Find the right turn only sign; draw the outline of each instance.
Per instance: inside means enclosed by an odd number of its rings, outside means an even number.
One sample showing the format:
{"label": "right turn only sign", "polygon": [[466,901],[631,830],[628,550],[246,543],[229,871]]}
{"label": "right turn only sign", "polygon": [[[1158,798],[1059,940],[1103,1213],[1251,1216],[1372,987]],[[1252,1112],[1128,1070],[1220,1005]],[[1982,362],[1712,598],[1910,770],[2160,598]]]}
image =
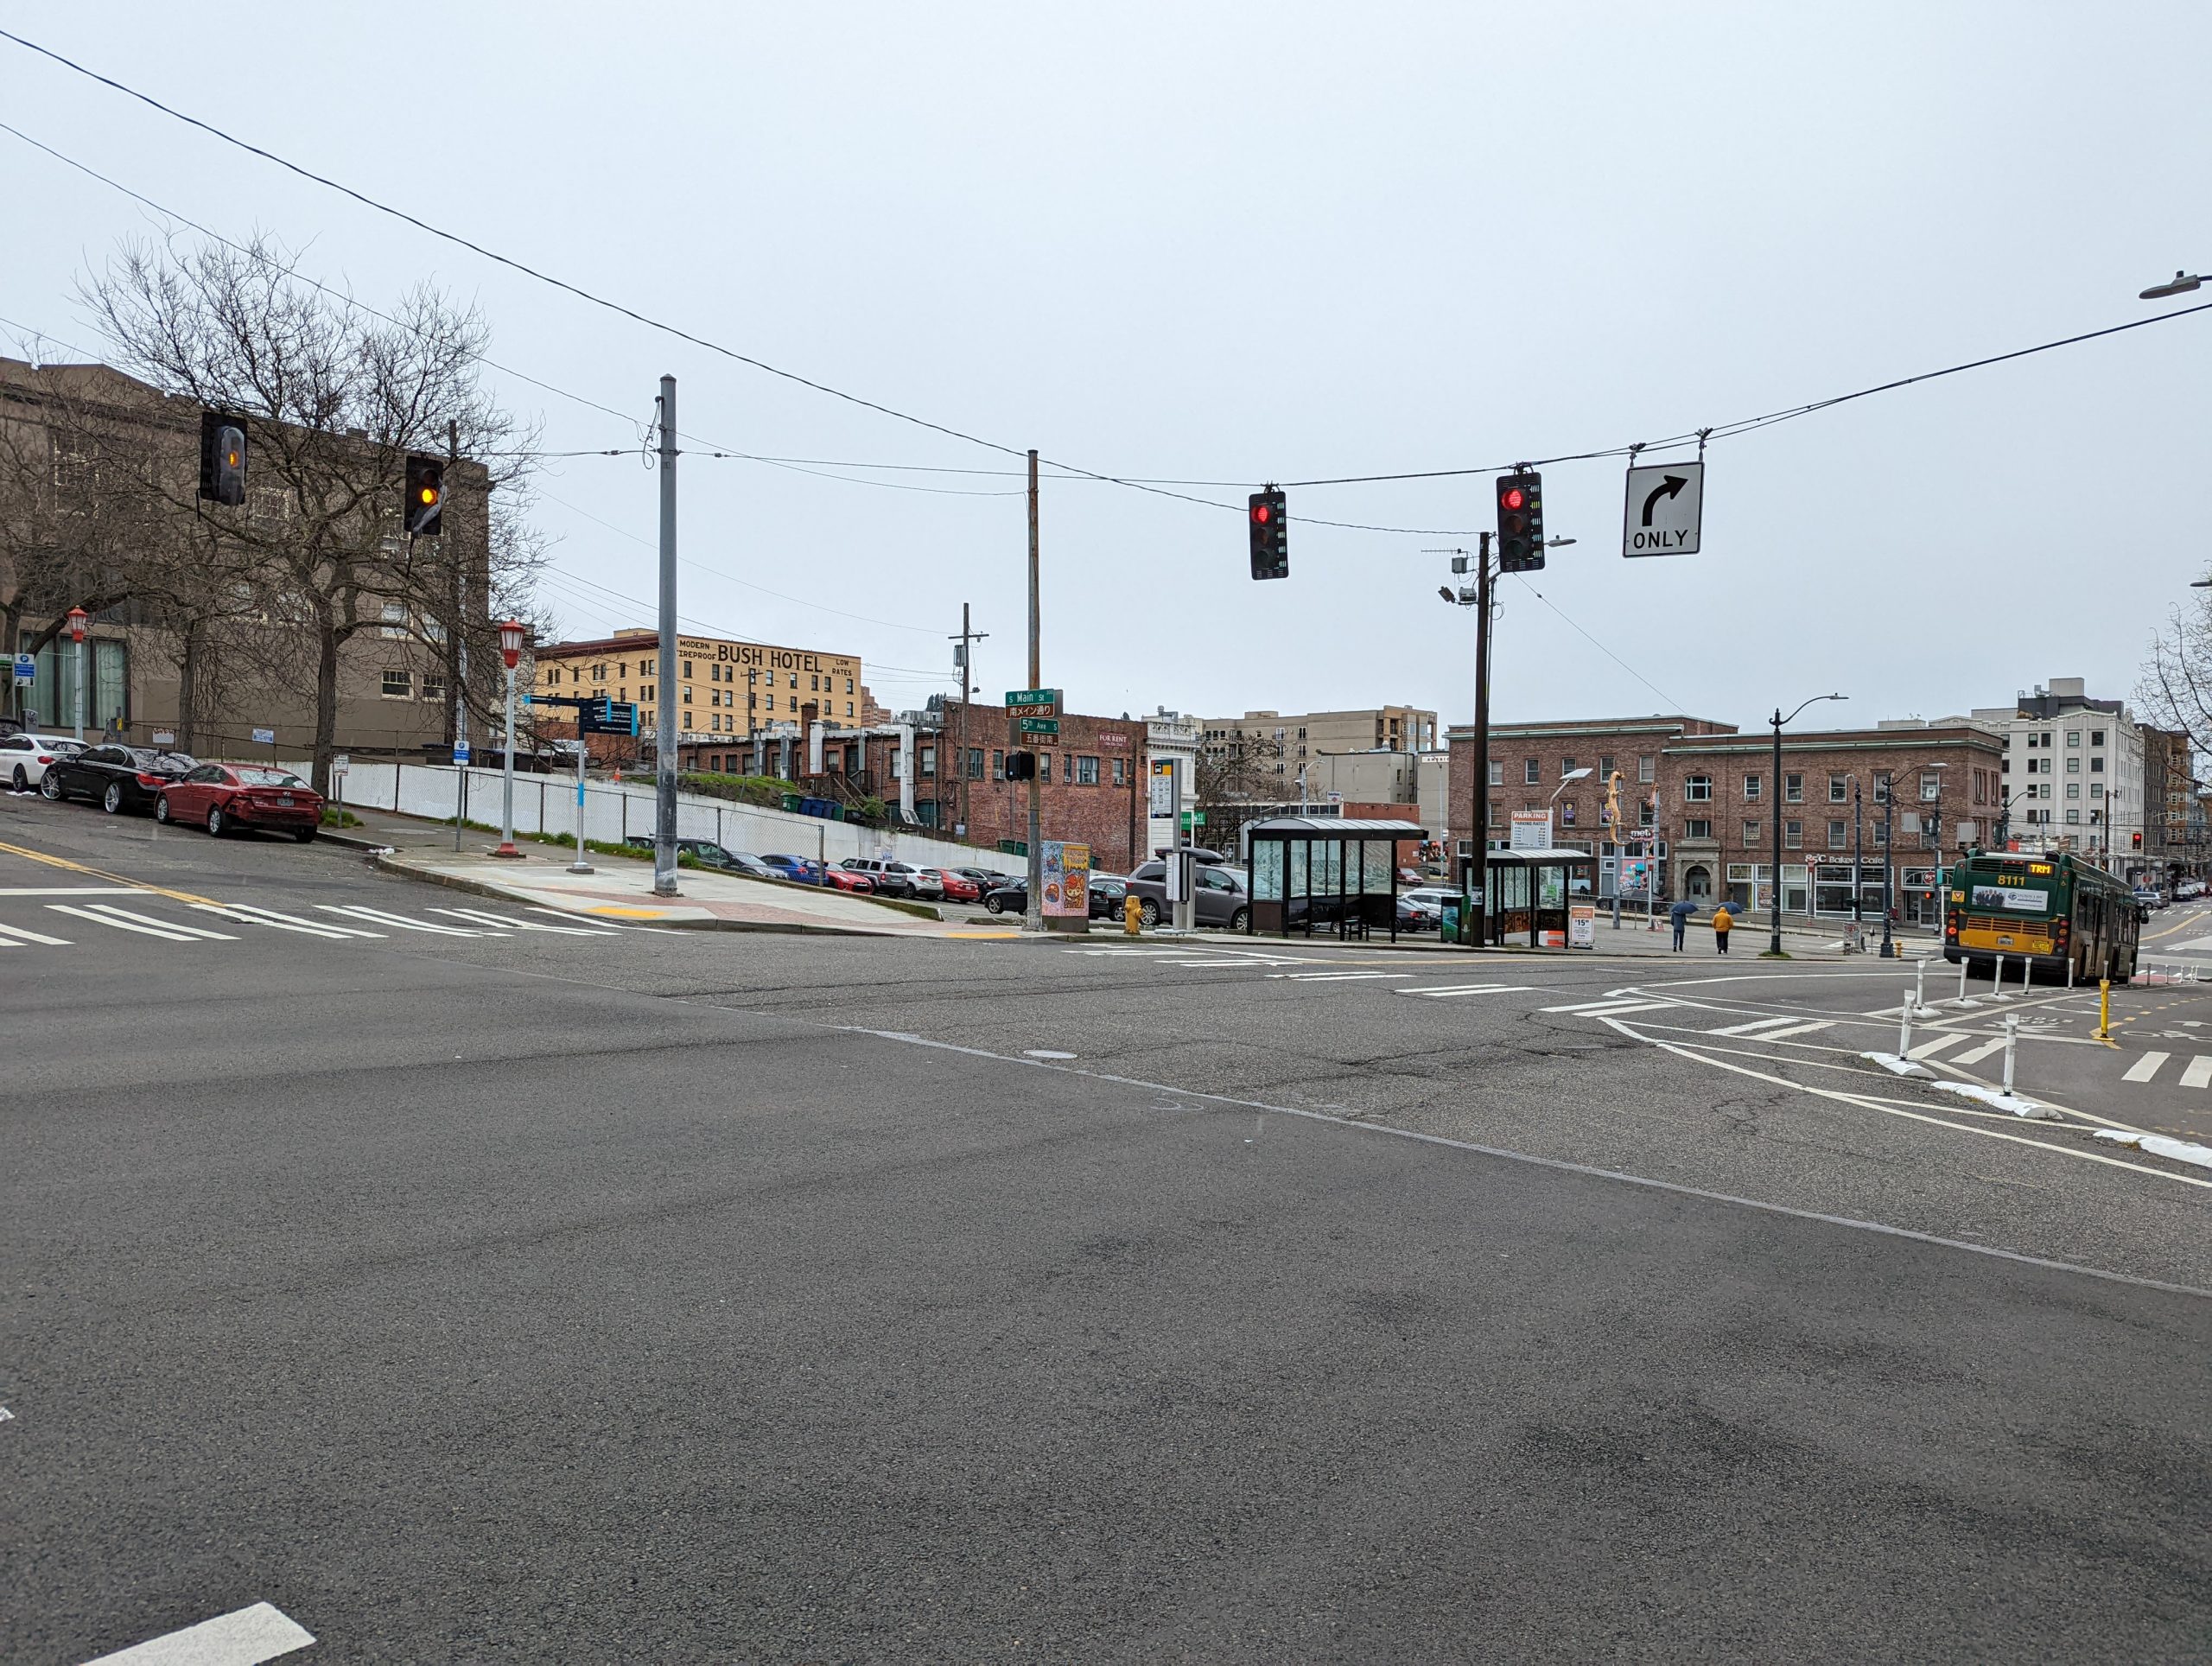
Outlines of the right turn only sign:
{"label": "right turn only sign", "polygon": [[1630,557],[1681,555],[1699,552],[1701,520],[1703,463],[1701,460],[1685,463],[1631,467],[1627,473],[1623,554]]}

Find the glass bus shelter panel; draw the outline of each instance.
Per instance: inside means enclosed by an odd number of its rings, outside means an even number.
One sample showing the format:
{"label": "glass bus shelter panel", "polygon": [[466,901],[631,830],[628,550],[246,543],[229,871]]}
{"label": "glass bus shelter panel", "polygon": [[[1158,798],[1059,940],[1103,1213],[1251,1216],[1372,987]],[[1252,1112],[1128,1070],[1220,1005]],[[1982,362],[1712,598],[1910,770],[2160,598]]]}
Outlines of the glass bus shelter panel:
{"label": "glass bus shelter panel", "polygon": [[1285,895],[1287,845],[1282,841],[1255,840],[1252,845],[1254,898],[1255,901],[1281,902]]}
{"label": "glass bus shelter panel", "polygon": [[1395,856],[1396,848],[1394,842],[1363,842],[1360,847],[1362,874],[1360,888],[1364,894],[1394,894],[1395,887]]}

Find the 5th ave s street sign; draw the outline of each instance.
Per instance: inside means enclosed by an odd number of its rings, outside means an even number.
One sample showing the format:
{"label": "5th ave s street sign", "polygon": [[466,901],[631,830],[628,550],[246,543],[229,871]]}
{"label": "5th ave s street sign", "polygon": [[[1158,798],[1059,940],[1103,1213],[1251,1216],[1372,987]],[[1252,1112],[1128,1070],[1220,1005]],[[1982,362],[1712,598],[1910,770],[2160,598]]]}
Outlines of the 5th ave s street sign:
{"label": "5th ave s street sign", "polygon": [[1701,525],[1703,461],[1633,467],[1627,471],[1622,554],[1630,557],[1682,555],[1699,552]]}

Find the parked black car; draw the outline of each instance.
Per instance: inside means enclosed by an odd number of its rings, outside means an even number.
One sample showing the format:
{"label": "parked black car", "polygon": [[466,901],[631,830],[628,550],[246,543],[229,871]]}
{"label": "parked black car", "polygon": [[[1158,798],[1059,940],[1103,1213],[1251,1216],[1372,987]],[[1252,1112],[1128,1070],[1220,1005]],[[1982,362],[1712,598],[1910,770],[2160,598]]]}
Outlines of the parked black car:
{"label": "parked black car", "polygon": [[[714,841],[693,837],[681,837],[675,842],[679,859],[689,855],[703,869],[738,874],[760,879],[785,879],[789,875],[750,853],[731,851]],[[631,835],[626,843],[634,848],[651,850],[656,843],[651,835]]]}
{"label": "parked black car", "polygon": [[162,788],[199,766],[197,760],[182,754],[111,743],[92,747],[71,757],[59,758],[46,768],[40,783],[41,796],[55,802],[71,797],[99,802],[108,813],[150,813]]}
{"label": "parked black car", "polygon": [[1089,913],[1091,918],[1112,921],[1117,924],[1122,922],[1124,900],[1127,893],[1127,881],[1120,876],[1094,872],[1090,875],[1088,886]]}
{"label": "parked black car", "polygon": [[1009,913],[1026,914],[1027,907],[1027,885],[1025,878],[1008,881],[984,893],[983,902],[988,911],[994,914]]}

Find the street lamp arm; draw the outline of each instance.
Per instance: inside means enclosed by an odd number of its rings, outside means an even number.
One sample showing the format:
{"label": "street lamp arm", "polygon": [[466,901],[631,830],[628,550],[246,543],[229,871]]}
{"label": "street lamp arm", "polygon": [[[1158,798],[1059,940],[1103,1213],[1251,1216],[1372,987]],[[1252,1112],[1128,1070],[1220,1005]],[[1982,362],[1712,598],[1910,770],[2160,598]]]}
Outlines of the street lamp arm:
{"label": "street lamp arm", "polygon": [[1810,696],[1785,717],[1781,715],[1777,707],[1775,722],[1777,726],[1787,725],[1811,704],[1825,701],[1845,702],[1849,698],[1838,692]]}

